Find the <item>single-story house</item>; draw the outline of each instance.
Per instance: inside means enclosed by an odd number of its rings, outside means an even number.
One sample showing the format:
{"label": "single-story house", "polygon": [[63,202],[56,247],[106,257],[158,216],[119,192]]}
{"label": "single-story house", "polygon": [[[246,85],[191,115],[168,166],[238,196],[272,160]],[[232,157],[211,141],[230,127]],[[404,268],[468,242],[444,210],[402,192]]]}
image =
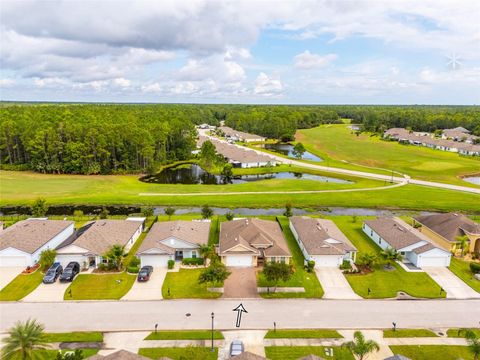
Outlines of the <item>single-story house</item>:
{"label": "single-story house", "polygon": [[39,219],[27,219],[14,224],[0,232],[0,267],[14,266],[23,267],[32,266],[38,262],[41,252],[46,249],[54,249],[68,238],[74,233],[74,221]]}
{"label": "single-story house", "polygon": [[167,266],[169,260],[181,260],[184,258],[196,258],[200,256],[199,250],[200,246],[208,244],[210,228],[210,222],[204,221],[182,221],[178,221],[156,222],[152,227],[145,238],[137,252],[137,256],[141,259],[141,266],[149,265],[156,267]]}
{"label": "single-story house", "polygon": [[331,220],[313,218],[301,216],[295,216],[290,218],[290,228],[306,260],[314,260],[316,267],[337,267],[341,265],[344,260],[354,262],[357,250],[349,240]]}
{"label": "single-story house", "polygon": [[290,262],[291,254],[280,226],[277,222],[254,218],[252,219],[237,219],[221,223],[218,253],[222,261],[226,266],[239,267],[248,267],[260,265],[264,262]]}
{"label": "single-story house", "polygon": [[[104,355],[96,354],[85,359],[87,360],[149,360],[151,359],[126,350],[119,350],[108,355]],[[170,360],[170,358],[163,357],[158,360]]]}
{"label": "single-story house", "polygon": [[144,224],[142,221],[120,220],[98,220],[87,223],[76,232],[57,247],[57,256],[56,260],[64,266],[73,261],[77,261],[83,268],[92,267],[97,267],[100,263],[105,263],[108,261],[102,257],[113,245],[120,245],[127,251],[131,248],[142,232]]}
{"label": "single-story house", "polygon": [[442,214],[437,214],[420,216],[414,217],[414,222],[421,226],[420,231],[427,236],[436,244],[446,250],[454,252],[458,249],[458,237],[465,236],[469,239],[469,248],[470,252],[474,252],[480,254],[480,225],[464,215],[455,213],[446,213]]}
{"label": "single-story house", "polygon": [[252,134],[236,130],[226,126],[221,126],[219,129],[225,134],[225,138],[230,139],[235,139],[236,141],[249,142],[254,142],[258,141],[259,142],[267,140],[265,139],[267,138],[254,134]]}
{"label": "single-story house", "polygon": [[365,234],[383,249],[392,248],[398,251],[404,258],[404,262],[411,262],[415,267],[450,266],[451,253],[441,248],[435,246],[430,242],[428,238],[399,218],[380,217],[372,220],[365,220],[362,227]]}

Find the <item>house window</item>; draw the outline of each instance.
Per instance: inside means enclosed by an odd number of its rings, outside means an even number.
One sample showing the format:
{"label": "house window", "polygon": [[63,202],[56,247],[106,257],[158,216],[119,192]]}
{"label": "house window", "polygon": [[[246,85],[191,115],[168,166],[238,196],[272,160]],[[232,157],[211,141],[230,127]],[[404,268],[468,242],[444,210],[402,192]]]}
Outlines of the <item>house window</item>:
{"label": "house window", "polygon": [[193,258],[197,258],[197,252],[196,251],[192,251],[191,256]]}
{"label": "house window", "polygon": [[280,261],[281,263],[285,263],[286,260],[285,257],[280,257]]}
{"label": "house window", "polygon": [[400,254],[403,256],[405,256],[405,251],[401,251]]}
{"label": "house window", "polygon": [[371,236],[373,236],[373,230],[371,230]]}
{"label": "house window", "polygon": [[381,244],[382,243],[382,239],[380,237],[379,239],[379,244]]}

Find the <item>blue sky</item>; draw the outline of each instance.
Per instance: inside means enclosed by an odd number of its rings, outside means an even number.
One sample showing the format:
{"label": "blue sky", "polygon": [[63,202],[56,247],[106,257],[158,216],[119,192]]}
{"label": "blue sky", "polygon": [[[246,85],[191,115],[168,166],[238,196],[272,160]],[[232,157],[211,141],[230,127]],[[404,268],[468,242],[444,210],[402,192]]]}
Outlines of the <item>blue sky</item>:
{"label": "blue sky", "polygon": [[0,99],[5,100],[59,101],[256,103],[328,104],[479,104],[480,97],[480,3],[476,1],[292,1],[209,1],[203,0],[181,1],[168,0],[160,1],[6,1],[0,4]]}

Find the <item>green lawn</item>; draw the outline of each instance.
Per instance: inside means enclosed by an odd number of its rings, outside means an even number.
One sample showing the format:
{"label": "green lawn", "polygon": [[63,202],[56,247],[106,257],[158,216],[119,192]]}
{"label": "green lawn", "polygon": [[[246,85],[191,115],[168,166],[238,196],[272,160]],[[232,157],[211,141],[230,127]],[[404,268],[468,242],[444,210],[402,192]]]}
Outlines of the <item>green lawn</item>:
{"label": "green lawn", "polygon": [[291,330],[284,329],[274,331],[270,329],[265,336],[266,339],[289,338],[306,338],[304,339],[311,338],[343,338],[343,336],[335,330],[325,329],[289,329]]}
{"label": "green lawn", "polygon": [[480,293],[480,281],[475,279],[473,273],[470,271],[469,262],[465,261],[452,257],[449,269],[457,276],[461,279],[468,285],[476,291]]}
{"label": "green lawn", "polygon": [[16,277],[6,286],[0,291],[0,301],[16,301],[20,300],[26,296],[34,290],[41,284],[43,278],[43,274],[39,269],[33,273],[29,274],[20,274]]}
{"label": "green lawn", "polygon": [[[461,331],[459,334],[459,330],[461,330],[457,328],[447,329],[447,336],[450,337],[459,338],[463,338],[464,336],[464,332]],[[479,337],[480,337],[480,329],[476,328],[478,329],[468,329],[471,330]]]}
{"label": "green lawn", "polygon": [[[304,270],[304,257],[293,236],[289,227],[289,219],[283,216],[278,217],[284,234],[292,256],[292,261],[295,267],[295,272],[290,280],[287,283],[281,282],[277,285],[280,287],[305,287],[305,293],[262,293],[261,297],[272,298],[320,298],[323,296],[324,292],[318,279],[314,272],[309,273]],[[258,286],[263,287],[273,285],[268,283],[261,272],[258,276]]]}
{"label": "green lawn", "polygon": [[[136,176],[92,176],[70,175],[50,175],[25,172],[0,171],[0,206],[15,205],[30,205],[35,197],[44,197],[50,205],[77,204],[117,205],[121,204],[148,205],[200,206],[204,204],[223,207],[250,207],[254,208],[283,207],[287,202],[291,202],[293,206],[307,208],[322,208],[330,206],[362,207],[377,208],[400,208],[416,210],[469,211],[473,213],[479,211],[480,195],[471,194],[448,190],[436,189],[413,185],[409,185],[386,190],[337,193],[293,194],[241,194],[225,196],[217,195],[190,196],[194,193],[215,192],[220,194],[227,191],[278,191],[340,189],[383,185],[383,182],[361,179],[357,179],[355,184],[344,184],[322,183],[306,180],[269,180],[245,184],[231,185],[170,185],[148,184],[140,182]],[[144,192],[169,194],[176,193],[185,193],[183,196],[166,195],[162,196],[138,196]]]}
{"label": "green lawn", "polygon": [[44,333],[45,341],[50,343],[57,342],[103,342],[103,333],[99,332],[71,332],[69,333]]}
{"label": "green lawn", "polygon": [[391,329],[386,329],[388,330],[383,330],[383,337],[386,338],[399,338],[422,337],[438,337],[438,335],[432,331],[427,329],[397,329],[394,331]]}
{"label": "green lawn", "polygon": [[331,166],[361,169],[361,167],[344,164],[343,160],[356,164],[398,171],[419,179],[449,183],[466,186],[479,187],[460,180],[460,176],[478,173],[480,166],[478,159],[460,156],[458,154],[430,149],[423,147],[405,145],[383,140],[379,137],[364,133],[357,137],[346,125],[325,125],[311,129],[299,130],[296,135],[297,141],[302,142],[308,150],[329,161]]}
{"label": "green lawn", "polygon": [[[36,356],[37,354],[39,359],[46,360],[54,360],[57,358],[57,354],[59,350],[37,350],[38,351],[35,351]],[[98,353],[99,349],[82,349],[82,354],[84,358],[86,358],[94,355]],[[73,350],[61,350],[62,354],[63,353],[71,351],[75,351]]]}
{"label": "green lawn", "polygon": [[213,245],[218,244],[219,240],[220,223],[220,219],[218,215],[216,215],[212,217],[211,222],[209,237],[208,243],[209,245]]}
{"label": "green lawn", "polygon": [[416,360],[456,360],[460,359],[467,360],[473,360],[473,356],[468,347],[464,346],[436,345],[412,345],[410,346],[390,346],[390,348],[394,354],[399,354],[410,358]]}
{"label": "green lawn", "polygon": [[218,354],[218,349],[214,348],[215,352],[211,352],[209,347],[187,347],[185,348],[140,348],[139,353],[140,355],[154,359],[157,359],[161,357],[166,357],[170,358],[174,360],[217,360]]}
{"label": "green lawn", "polygon": [[108,299],[117,300],[124,296],[131,288],[136,278],[136,275],[130,275],[125,272],[112,274],[79,274],[65,292],[64,297],[65,300],[106,300]]}
{"label": "green lawn", "polygon": [[[373,272],[363,275],[358,274],[346,275],[348,281],[355,292],[365,298],[393,298],[397,296],[397,292],[401,291],[405,292],[414,297],[427,298],[436,298],[445,297],[445,293],[440,294],[441,287],[427,274],[422,272],[407,272],[397,264],[393,264],[393,270],[385,270],[382,264],[375,266]],[[355,223],[352,222],[352,217],[346,216],[330,217],[358,249],[357,259],[362,253],[369,252],[379,253],[381,249],[362,231],[361,227],[365,217],[358,217]],[[372,289],[370,295],[368,293],[368,288]]]}
{"label": "green lawn", "polygon": [[[203,269],[181,269],[177,272],[168,272],[164,281],[162,288],[162,295],[164,299],[193,298],[207,298],[211,299],[220,297],[222,293],[211,292],[206,289],[211,285],[202,284],[198,284],[198,278],[202,270]],[[168,294],[168,289],[170,289],[170,297]],[[217,284],[221,287],[224,284]]]}
{"label": "green lawn", "polygon": [[271,360],[296,360],[300,358],[311,354],[319,356],[325,359],[346,360],[354,360],[352,353],[348,349],[340,347],[331,347],[333,350],[333,357],[327,356],[325,352],[325,347],[319,346],[277,346],[275,347],[265,347],[266,357]]}
{"label": "green lawn", "polygon": [[[211,330],[183,330],[179,331],[159,331],[150,333],[144,340],[207,340],[211,339]],[[220,340],[225,338],[220,331],[216,330],[214,333],[214,339]]]}

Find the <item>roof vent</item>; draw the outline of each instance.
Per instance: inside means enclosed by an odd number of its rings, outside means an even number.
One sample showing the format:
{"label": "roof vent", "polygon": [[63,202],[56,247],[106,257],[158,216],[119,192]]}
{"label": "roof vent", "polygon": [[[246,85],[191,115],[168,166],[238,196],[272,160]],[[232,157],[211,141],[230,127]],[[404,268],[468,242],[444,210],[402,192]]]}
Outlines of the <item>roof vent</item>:
{"label": "roof vent", "polygon": [[235,237],[235,241],[238,241],[238,237]]}

